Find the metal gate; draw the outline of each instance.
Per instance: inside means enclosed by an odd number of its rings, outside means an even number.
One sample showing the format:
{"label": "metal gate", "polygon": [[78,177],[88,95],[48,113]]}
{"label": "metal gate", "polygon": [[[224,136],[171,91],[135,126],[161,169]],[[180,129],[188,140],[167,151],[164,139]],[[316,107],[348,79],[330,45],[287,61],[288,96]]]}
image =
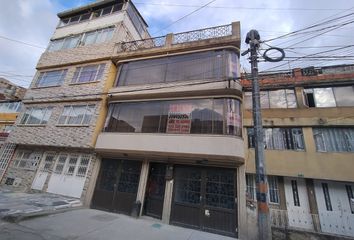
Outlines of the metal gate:
{"label": "metal gate", "polygon": [[284,179],[285,189],[286,202],[288,213],[289,226],[306,229],[313,230],[314,228],[312,217],[310,212],[310,208],[305,180],[300,178],[289,178],[287,177]]}
{"label": "metal gate", "polygon": [[73,197],[80,198],[85,184],[86,176],[89,166],[91,159],[91,155],[87,154],[67,154],[63,153],[59,155],[55,163],[54,169],[49,179],[48,185],[47,192]]}
{"label": "metal gate", "polygon": [[233,236],[237,236],[237,216],[236,175],[234,169],[210,168],[180,166],[176,166],[174,176],[174,189],[171,216],[171,223],[177,225],[185,226],[219,234]]}
{"label": "metal gate", "polygon": [[144,205],[144,214],[153,217],[161,219],[162,218],[163,202],[164,202],[165,186],[166,164],[158,163],[151,163],[150,166],[149,175],[146,190]]}
{"label": "metal gate", "polygon": [[94,194],[92,201],[92,207],[94,208],[111,211],[122,213],[130,215],[132,211],[134,202],[136,201],[141,169],[141,162],[130,160],[102,159],[102,163]]}

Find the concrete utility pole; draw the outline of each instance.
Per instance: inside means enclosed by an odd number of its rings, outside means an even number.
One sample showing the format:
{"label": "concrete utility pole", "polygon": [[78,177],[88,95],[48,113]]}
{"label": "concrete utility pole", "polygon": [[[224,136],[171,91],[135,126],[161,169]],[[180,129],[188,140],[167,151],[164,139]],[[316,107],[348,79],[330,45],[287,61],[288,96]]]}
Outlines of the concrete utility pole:
{"label": "concrete utility pole", "polygon": [[261,111],[260,102],[260,89],[258,81],[258,60],[257,51],[259,47],[260,41],[260,35],[256,30],[252,30],[248,32],[246,39],[246,43],[250,45],[250,49],[248,50],[251,54],[250,60],[252,71],[252,93],[253,111],[254,133],[255,154],[256,170],[256,189],[257,195],[258,217],[258,229],[259,239],[263,240],[267,240],[272,239],[270,220],[268,201],[268,185],[265,167],[264,150],[264,140],[263,132]]}

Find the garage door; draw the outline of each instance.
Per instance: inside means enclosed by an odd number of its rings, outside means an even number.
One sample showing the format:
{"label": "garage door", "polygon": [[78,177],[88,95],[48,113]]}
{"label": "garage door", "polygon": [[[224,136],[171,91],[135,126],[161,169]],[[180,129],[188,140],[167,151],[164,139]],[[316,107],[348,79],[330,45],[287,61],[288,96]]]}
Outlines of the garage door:
{"label": "garage door", "polygon": [[141,162],[137,161],[129,160],[107,159],[103,159],[92,202],[92,207],[105,210],[122,213],[130,215],[132,211],[134,202],[136,201],[138,187],[139,183],[141,167]]}
{"label": "garage door", "polygon": [[174,176],[174,186],[173,201],[171,215],[171,223],[177,225],[188,227],[230,236],[237,236],[237,220],[236,187],[236,178],[235,169],[207,168],[180,166],[176,166]]}

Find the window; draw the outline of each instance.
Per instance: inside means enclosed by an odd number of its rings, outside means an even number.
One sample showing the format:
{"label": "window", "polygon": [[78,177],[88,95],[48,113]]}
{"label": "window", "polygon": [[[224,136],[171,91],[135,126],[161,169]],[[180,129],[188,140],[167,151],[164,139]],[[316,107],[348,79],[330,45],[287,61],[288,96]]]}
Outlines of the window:
{"label": "window", "polygon": [[349,200],[349,204],[351,209],[351,213],[354,214],[354,206],[353,208],[354,203],[353,205],[354,197],[352,187],[351,185],[345,185],[347,193],[347,194]]}
{"label": "window", "polygon": [[[292,89],[281,89],[277,90],[265,91],[260,91],[260,97],[261,107],[262,109],[275,108],[296,108],[297,106],[295,94],[295,91]],[[244,105],[245,109],[251,109],[252,107],[252,93],[250,92],[245,92],[244,95]]]}
{"label": "window", "polygon": [[62,174],[62,173],[64,169],[65,163],[68,155],[66,154],[60,154],[57,161],[56,165],[54,169],[54,173],[57,174]]}
{"label": "window", "polygon": [[67,72],[66,68],[65,70],[61,70],[44,72],[40,73],[35,84],[35,87],[42,87],[57,86],[61,85],[65,78]]}
{"label": "window", "polygon": [[[263,133],[265,149],[276,150],[303,150],[305,149],[302,130],[301,128],[263,128]],[[249,148],[254,148],[254,128],[247,128],[248,136],[248,144]]]}
{"label": "window", "polygon": [[209,51],[159,58],[135,61],[122,64],[120,73],[117,80],[116,86],[125,86],[161,83],[198,80],[203,81],[215,81],[234,78],[237,74],[232,66],[235,60],[237,64],[238,59],[237,55],[233,51],[227,50],[221,51]]}
{"label": "window", "polygon": [[90,19],[91,13],[92,12],[89,12],[74,16],[73,16],[69,18],[61,19],[59,24],[59,28],[60,27],[77,23],[85,21]]}
{"label": "window", "polygon": [[[278,180],[277,176],[267,176],[269,189],[268,187],[269,202],[275,204],[279,204],[280,201],[279,196]],[[251,200],[255,200],[256,198],[256,186],[255,175],[253,174],[246,174],[246,182],[247,190],[246,188],[247,199]]]}
{"label": "window", "polygon": [[85,33],[83,39],[83,45],[86,45],[98,43],[102,43],[108,41],[112,38],[114,29],[115,28],[111,27],[109,28],[101,29],[94,31]]}
{"label": "window", "polygon": [[47,172],[51,171],[53,164],[55,161],[55,153],[46,153],[43,164],[42,163],[41,170],[43,172]]}
{"label": "window", "polygon": [[143,21],[136,11],[134,7],[129,3],[128,7],[127,8],[127,12],[129,16],[129,17],[133,23],[134,26],[139,34],[142,36],[145,30],[145,23],[144,25]]}
{"label": "window", "polygon": [[317,152],[354,152],[354,128],[313,128],[313,134],[316,146]]}
{"label": "window", "polygon": [[53,107],[33,107],[26,110],[20,122],[20,124],[29,125],[42,125],[47,123],[51,115]]}
{"label": "window", "polygon": [[246,187],[247,187],[246,191],[246,195],[247,199],[254,200],[255,200],[256,189],[255,180],[255,179],[254,175],[248,174],[246,174]]}
{"label": "window", "polygon": [[270,203],[274,203],[278,204],[279,202],[279,193],[278,184],[278,180],[276,176],[268,176],[269,194],[269,201]]}
{"label": "window", "polygon": [[48,50],[49,52],[56,51],[64,49],[68,49],[75,48],[81,45],[86,45],[98,43],[102,43],[108,41],[113,37],[114,27],[107,27],[109,28],[100,29],[90,32],[88,32],[68,37],[60,39],[52,40],[49,45]]}
{"label": "window", "polygon": [[29,150],[19,150],[18,152],[17,150],[15,157],[14,156],[13,166],[17,168],[19,168],[31,170],[36,170],[36,168],[42,156],[42,153],[38,152],[33,152]]}
{"label": "window", "polygon": [[80,83],[91,82],[100,80],[103,74],[104,68],[105,68],[105,64],[101,64],[99,65],[92,65],[81,67],[76,68],[72,82],[73,83]]}
{"label": "window", "polygon": [[87,172],[87,171],[90,161],[91,158],[90,155],[82,154],[84,155],[81,155],[76,176],[81,177],[85,177]]}
{"label": "window", "polygon": [[325,201],[327,211],[332,211],[332,208],[331,201],[328,188],[328,184],[326,183],[322,183],[322,185]]}
{"label": "window", "polygon": [[227,134],[241,136],[241,119],[240,102],[235,99],[191,99],[189,100],[155,101],[143,102],[121,103],[110,104],[108,117],[106,122],[105,131],[110,132],[131,132],[154,133],[192,134]]}
{"label": "window", "polygon": [[14,113],[19,112],[21,111],[22,103],[23,102],[4,102],[0,103],[0,113]]}
{"label": "window", "polygon": [[93,114],[94,113],[95,105],[79,105],[75,106],[69,105],[71,106],[65,106],[63,111],[60,117],[59,118],[58,124],[65,125],[87,125],[89,124]]}
{"label": "window", "polygon": [[337,107],[348,106],[354,106],[354,86],[344,86],[340,87],[334,87],[320,88],[316,88],[304,89],[305,98],[305,102],[308,107],[334,107],[339,106]]}
{"label": "window", "polygon": [[292,189],[293,195],[294,206],[300,206],[300,203],[298,190],[297,181],[295,180],[291,180]]}

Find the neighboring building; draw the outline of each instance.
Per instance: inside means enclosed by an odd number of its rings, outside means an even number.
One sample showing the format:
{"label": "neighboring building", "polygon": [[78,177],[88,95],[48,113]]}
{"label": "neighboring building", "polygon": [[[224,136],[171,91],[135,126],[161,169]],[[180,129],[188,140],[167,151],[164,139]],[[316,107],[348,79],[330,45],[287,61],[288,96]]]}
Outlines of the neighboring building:
{"label": "neighboring building", "polygon": [[116,75],[116,67],[111,59],[116,53],[117,42],[130,41],[149,37],[146,24],[130,1],[104,0],[66,11],[58,14],[60,21],[52,37],[47,49],[41,56],[37,65],[37,72],[23,100],[24,110],[19,116],[16,122],[16,126],[7,142],[17,145],[15,154],[2,179],[2,186],[21,191],[35,190],[71,196],[84,199],[91,179],[92,170],[99,166],[99,158],[94,151],[95,142],[97,135],[102,129],[105,117],[106,93],[112,85]]}
{"label": "neighboring building", "polygon": [[22,100],[26,92],[26,88],[14,84],[8,80],[0,77],[0,100]]}
{"label": "neighboring building", "polygon": [[[272,225],[279,227],[294,228],[354,237],[354,100],[354,65],[342,65],[317,68],[312,67],[301,69],[295,69],[291,72],[287,72],[262,76],[261,85],[261,97],[262,115],[265,138],[265,155],[269,186],[269,200],[271,208]],[[247,144],[246,156],[247,206],[249,234],[253,234],[256,223],[255,182],[254,175],[255,171],[253,134],[252,123],[250,80],[243,80],[242,84],[244,88],[244,137]]]}

